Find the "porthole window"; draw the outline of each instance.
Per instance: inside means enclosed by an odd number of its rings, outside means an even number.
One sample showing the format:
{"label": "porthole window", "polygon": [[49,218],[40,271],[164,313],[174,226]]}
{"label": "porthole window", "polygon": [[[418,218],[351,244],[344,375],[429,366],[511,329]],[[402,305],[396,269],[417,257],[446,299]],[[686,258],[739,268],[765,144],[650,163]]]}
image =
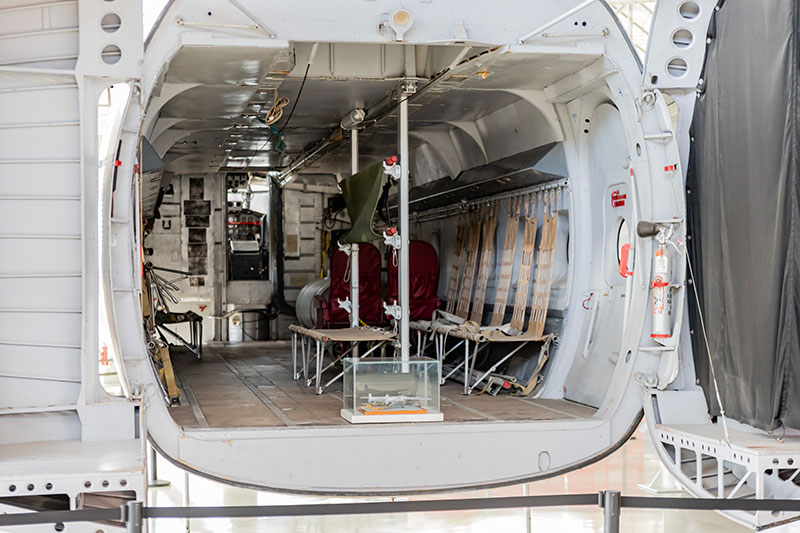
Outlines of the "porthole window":
{"label": "porthole window", "polygon": [[666,68],[667,71],[672,77],[677,78],[683,77],[688,71],[688,66],[686,62],[683,58],[677,57],[670,60],[667,65]]}
{"label": "porthole window", "polygon": [[109,65],[117,64],[120,60],[122,53],[121,49],[115,45],[109,45],[102,49],[101,56],[102,60]]}
{"label": "porthole window", "polygon": [[700,7],[696,2],[692,1],[687,1],[679,6],[679,12],[680,16],[687,20],[692,20],[698,17],[700,13]]}
{"label": "porthole window", "polygon": [[121,18],[115,13],[108,13],[102,18],[101,22],[101,26],[103,30],[107,33],[114,33],[120,28],[121,24]]}
{"label": "porthole window", "polygon": [[673,45],[677,48],[682,49],[688,48],[692,44],[693,40],[693,35],[688,29],[682,28],[675,31],[672,36],[672,41]]}

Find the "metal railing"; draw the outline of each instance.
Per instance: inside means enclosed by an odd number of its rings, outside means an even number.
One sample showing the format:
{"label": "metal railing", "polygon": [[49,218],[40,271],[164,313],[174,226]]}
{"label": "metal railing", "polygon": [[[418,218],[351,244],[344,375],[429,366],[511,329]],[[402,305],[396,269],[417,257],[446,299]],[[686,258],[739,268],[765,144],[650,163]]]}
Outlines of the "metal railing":
{"label": "metal railing", "polygon": [[145,507],[142,502],[130,502],[118,508],[9,514],[0,515],[0,527],[49,524],[57,525],[72,522],[116,521],[126,525],[128,533],[141,533],[145,519],[184,518],[254,518],[308,516],[357,515],[449,511],[462,511],[549,507],[600,506],[604,513],[604,532],[609,533],[619,533],[621,509],[625,508],[687,510],[800,512],[800,500],[775,499],[749,500],[734,500],[710,498],[690,498],[622,496],[619,491],[607,490],[598,493],[457,499],[393,502],[251,506],[191,507]]}

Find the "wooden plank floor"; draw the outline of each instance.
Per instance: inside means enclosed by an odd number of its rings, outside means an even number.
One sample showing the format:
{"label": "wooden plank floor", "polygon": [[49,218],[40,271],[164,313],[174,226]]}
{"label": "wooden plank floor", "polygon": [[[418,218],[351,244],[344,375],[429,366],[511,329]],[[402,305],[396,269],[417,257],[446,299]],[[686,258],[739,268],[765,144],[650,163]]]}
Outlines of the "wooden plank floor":
{"label": "wooden plank floor", "polygon": [[[340,380],[326,389],[324,395],[315,395],[313,387],[305,387],[301,381],[293,381],[291,375],[291,343],[286,341],[204,346],[202,360],[198,360],[187,350],[176,348],[171,349],[173,361],[181,391],[181,405],[169,409],[176,422],[186,428],[276,427],[297,426],[350,426],[339,414],[342,404],[342,385]],[[505,420],[537,420],[591,417],[595,409],[565,400],[532,400],[501,394],[496,397],[485,395],[463,396],[463,384],[450,381],[441,388],[441,408],[446,423]],[[331,370],[322,377],[329,379],[337,373]]]}

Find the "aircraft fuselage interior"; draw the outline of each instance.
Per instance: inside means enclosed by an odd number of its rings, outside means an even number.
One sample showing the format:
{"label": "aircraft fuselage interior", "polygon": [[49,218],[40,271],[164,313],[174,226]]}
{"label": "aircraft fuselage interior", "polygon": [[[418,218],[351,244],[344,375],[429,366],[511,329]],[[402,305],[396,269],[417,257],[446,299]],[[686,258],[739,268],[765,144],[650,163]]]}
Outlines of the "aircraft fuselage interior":
{"label": "aircraft fuselage interior", "polygon": [[[396,10],[358,36],[309,40],[303,36],[245,46],[241,37],[208,41],[197,36],[204,24],[179,11],[184,26],[198,25],[177,44],[155,32],[147,50],[175,48],[153,73],[151,95],[142,108],[141,240],[144,256],[144,332],[159,390],[148,401],[162,403],[165,421],[205,440],[235,432],[258,432],[288,446],[304,433],[319,435],[339,447],[360,435],[391,443],[394,434],[419,439],[432,490],[527,478],[584,464],[624,441],[642,417],[636,374],[666,384],[678,366],[670,346],[681,323],[683,266],[672,246],[683,233],[684,206],[679,172],[664,169],[680,160],[672,132],[677,124],[678,106],[654,90],[639,104],[639,64],[607,9],[600,3],[581,16],[563,18],[554,24],[578,33],[549,44],[485,23],[486,38],[436,40],[408,10]],[[289,466],[275,468],[263,484],[296,490],[410,491],[400,472],[408,465],[376,465],[387,474],[385,484],[369,481],[370,467],[340,487],[319,463],[310,468],[321,476],[301,481]],[[528,449],[526,463],[442,476],[455,446],[467,455],[498,446],[509,451]],[[656,249],[664,265],[663,315],[652,319],[648,276]],[[647,120],[664,133],[656,143],[644,137]],[[653,221],[652,235],[637,235],[636,221]],[[404,27],[418,31],[420,40],[399,41]],[[566,434],[574,445],[567,448],[555,444]],[[178,6],[167,11],[162,25],[178,14]]]}
{"label": "aircraft fuselage interior", "polygon": [[[79,28],[80,39],[55,41],[53,27],[10,36],[48,44],[47,52],[10,67],[0,97],[10,122],[0,131],[23,158],[40,141],[55,147],[36,176],[73,175],[69,201],[47,211],[61,218],[63,273],[33,271],[40,286],[61,297],[44,339],[22,322],[7,328],[31,356],[5,373],[52,372],[40,404],[0,418],[0,446],[13,446],[26,462],[28,440],[82,457],[102,456],[101,441],[116,440],[128,491],[143,492],[144,439],[177,466],[216,480],[249,488],[320,494],[408,494],[497,486],[555,476],[597,461],[620,447],[644,420],[665,467],[695,496],[796,497],[797,488],[759,461],[791,459],[771,443],[737,450],[719,445],[738,431],[761,444],[767,433],[712,417],[694,365],[687,304],[695,295],[687,267],[686,177],[692,120],[714,1],[661,0],[654,15],[647,54],[642,59],[604,0],[527,2],[433,1],[271,2],[171,0],[142,44],[140,3],[114,1],[114,14],[68,2],[9,8],[21,22],[42,25],[41,12]],[[41,122],[79,129],[79,144],[60,129],[23,129],[17,111],[36,101]],[[762,526],[777,520],[768,513],[730,512],[740,522]],[[35,270],[36,247],[14,271]],[[30,437],[18,437],[12,418],[23,417]],[[70,496],[75,501],[86,481],[75,473]],[[25,303],[27,284],[8,287]],[[29,208],[2,210],[14,219]],[[37,101],[37,86],[52,93]]]}

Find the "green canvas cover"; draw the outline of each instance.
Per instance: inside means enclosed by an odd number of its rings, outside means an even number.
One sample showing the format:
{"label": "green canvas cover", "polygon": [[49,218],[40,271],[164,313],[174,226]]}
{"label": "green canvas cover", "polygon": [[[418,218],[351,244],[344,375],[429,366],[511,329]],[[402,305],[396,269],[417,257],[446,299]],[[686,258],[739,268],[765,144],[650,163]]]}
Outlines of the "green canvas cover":
{"label": "green canvas cover", "polygon": [[373,230],[372,224],[382,190],[384,171],[382,163],[378,163],[363,170],[345,179],[340,183],[345,203],[352,225],[351,229],[339,239],[341,243],[346,244],[375,241],[382,237]]}

